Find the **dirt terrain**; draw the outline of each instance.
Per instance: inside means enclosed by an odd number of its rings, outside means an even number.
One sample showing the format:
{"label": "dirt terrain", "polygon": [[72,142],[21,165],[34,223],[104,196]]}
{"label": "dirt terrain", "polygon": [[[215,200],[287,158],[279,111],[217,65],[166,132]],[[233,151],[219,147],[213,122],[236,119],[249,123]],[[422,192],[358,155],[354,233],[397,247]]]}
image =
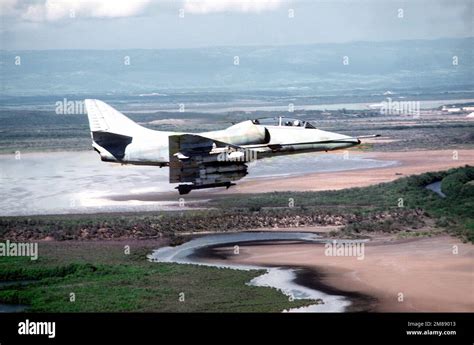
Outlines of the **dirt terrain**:
{"label": "dirt terrain", "polygon": [[474,256],[474,247],[448,235],[429,238],[397,240],[381,238],[365,245],[363,260],[359,260],[353,256],[326,256],[324,244],[274,244],[266,243],[262,245],[254,244],[247,246],[243,243],[239,249],[239,255],[225,255],[233,252],[233,247],[222,247],[218,250],[233,263],[258,265],[303,267],[315,270],[322,283],[332,288],[347,292],[354,292],[374,297],[377,301],[373,311],[386,312],[474,312],[474,272],[473,268]]}
{"label": "dirt terrain", "polygon": [[[395,152],[370,152],[370,153],[350,151],[349,155],[361,155],[380,160],[387,160],[400,162],[395,166],[334,172],[328,172],[309,174],[302,176],[279,178],[256,179],[250,181],[242,180],[230,190],[234,193],[258,193],[278,191],[309,191],[336,190],[355,187],[362,187],[375,184],[392,181],[401,177],[432,171],[438,171],[461,166],[474,164],[474,150],[421,150],[419,151]],[[229,193],[224,190],[220,190],[214,194]]]}

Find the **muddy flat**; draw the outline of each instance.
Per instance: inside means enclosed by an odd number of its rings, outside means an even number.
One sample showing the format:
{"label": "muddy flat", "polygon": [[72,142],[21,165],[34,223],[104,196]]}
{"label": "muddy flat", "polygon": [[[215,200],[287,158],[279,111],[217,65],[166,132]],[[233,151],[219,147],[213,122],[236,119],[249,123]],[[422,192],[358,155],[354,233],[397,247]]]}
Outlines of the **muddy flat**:
{"label": "muddy flat", "polygon": [[[239,255],[227,255],[226,260],[234,264],[304,267],[315,270],[318,274],[322,283],[332,288],[346,292],[354,292],[373,297],[377,300],[374,311],[383,312],[474,312],[474,247],[470,244],[464,244],[457,239],[447,236],[437,237],[405,240],[377,241],[366,244],[364,256],[362,260],[349,256],[326,256],[324,244],[287,244],[241,245]],[[232,247],[220,247],[222,254],[233,251]]]}
{"label": "muddy flat", "polygon": [[474,150],[445,150],[390,152],[370,152],[351,150],[276,157],[257,161],[249,166],[249,175],[228,189],[218,188],[192,192],[186,196],[180,196],[168,179],[168,168],[160,168],[148,166],[130,166],[101,162],[94,151],[76,152],[25,153],[18,161],[13,155],[0,155],[1,172],[0,187],[4,195],[0,203],[0,216],[19,215],[81,213],[114,212],[136,212],[180,209],[179,200],[182,197],[188,202],[201,203],[210,199],[230,196],[235,193],[260,193],[278,191],[308,191],[335,190],[354,187],[362,187],[383,182],[389,182],[401,177],[432,171],[444,170],[469,164],[474,166]]}

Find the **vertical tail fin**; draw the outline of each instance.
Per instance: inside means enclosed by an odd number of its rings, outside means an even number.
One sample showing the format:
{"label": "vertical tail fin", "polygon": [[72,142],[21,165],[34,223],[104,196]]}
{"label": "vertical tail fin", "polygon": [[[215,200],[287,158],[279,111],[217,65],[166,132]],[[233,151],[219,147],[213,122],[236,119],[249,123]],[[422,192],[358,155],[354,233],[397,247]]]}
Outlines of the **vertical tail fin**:
{"label": "vertical tail fin", "polygon": [[140,132],[149,130],[137,124],[118,111],[100,100],[86,99],[85,104],[88,117],[92,140],[92,146],[100,155],[102,160],[107,161],[120,161],[124,158],[126,148],[133,140],[133,136]]}
{"label": "vertical tail fin", "polygon": [[131,136],[138,131],[148,130],[134,122],[121,113],[102,101],[93,99],[85,99],[85,105],[89,121],[89,124],[91,133],[98,132],[107,132],[127,136]]}

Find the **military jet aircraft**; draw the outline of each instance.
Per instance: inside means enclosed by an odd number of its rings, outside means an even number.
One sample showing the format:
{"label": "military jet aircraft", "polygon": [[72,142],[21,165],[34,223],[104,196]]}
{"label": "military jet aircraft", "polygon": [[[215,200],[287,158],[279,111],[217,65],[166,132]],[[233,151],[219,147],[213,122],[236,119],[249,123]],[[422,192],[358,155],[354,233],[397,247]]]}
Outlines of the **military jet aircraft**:
{"label": "military jet aircraft", "polygon": [[188,194],[191,190],[218,187],[229,187],[246,175],[249,163],[257,159],[268,157],[308,152],[344,149],[361,144],[360,138],[376,136],[353,137],[317,129],[309,122],[284,117],[268,118],[243,121],[221,130],[199,133],[187,133],[156,131],[141,126],[107,104],[99,100],[87,99],[85,103],[92,137],[92,146],[99,154],[102,161],[139,165],[170,166],[169,183],[181,183],[176,187],[180,194]]}

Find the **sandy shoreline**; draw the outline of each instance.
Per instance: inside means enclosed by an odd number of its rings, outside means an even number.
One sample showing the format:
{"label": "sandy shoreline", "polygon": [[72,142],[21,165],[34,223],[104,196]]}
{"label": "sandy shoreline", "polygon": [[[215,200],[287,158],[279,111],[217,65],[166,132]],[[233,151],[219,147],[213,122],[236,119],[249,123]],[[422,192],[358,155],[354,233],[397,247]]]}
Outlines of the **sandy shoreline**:
{"label": "sandy shoreline", "polygon": [[[385,167],[335,171],[329,172],[309,173],[298,175],[244,179],[237,181],[235,185],[228,189],[218,188],[206,190],[196,190],[184,196],[189,205],[195,203],[193,207],[197,207],[201,202],[224,197],[230,197],[234,194],[247,194],[264,193],[278,191],[312,191],[335,190],[357,187],[363,187],[392,181],[405,176],[415,175],[433,171],[440,171],[467,165],[474,165],[474,150],[457,150],[457,159],[453,159],[453,150],[427,150],[400,152],[355,151],[350,151],[349,156],[355,156],[362,158],[372,159],[396,163]],[[175,205],[179,194],[174,192],[152,192],[116,195],[108,198],[111,200],[125,202],[129,201],[152,202],[164,201],[171,202]],[[256,162],[256,164],[265,164],[265,160]],[[340,151],[341,156],[345,153]],[[327,153],[318,153],[322,155]]]}
{"label": "sandy shoreline", "polygon": [[[215,259],[220,258],[234,264],[302,267],[317,272],[313,277],[315,286],[322,283],[330,289],[347,293],[372,297],[369,310],[380,312],[474,312],[474,245],[461,243],[458,239],[447,236],[391,241],[376,241],[366,244],[364,260],[358,260],[354,257],[331,257],[324,254],[324,246],[320,244],[302,243],[285,243],[240,245],[240,255],[231,255],[233,248],[222,246],[214,249]],[[453,254],[453,246],[457,246],[459,254]],[[403,294],[403,301],[399,301],[401,294]]]}
{"label": "sandy shoreline", "polygon": [[400,162],[395,166],[332,172],[313,173],[300,176],[294,176],[282,178],[270,178],[254,180],[244,180],[240,181],[228,191],[220,190],[214,194],[243,193],[252,193],[282,191],[307,191],[336,190],[355,187],[362,187],[385,182],[389,182],[404,176],[419,174],[431,171],[438,171],[466,165],[474,165],[474,150],[456,150],[458,159],[453,159],[455,150],[427,150],[425,151],[390,152],[364,152],[350,151],[350,155],[364,156],[372,159]]}
{"label": "sandy shoreline", "polygon": [[[453,150],[416,151],[402,152],[384,152],[352,150],[331,153],[331,159],[325,159],[330,153],[316,153],[310,156],[288,157],[279,162],[260,160],[249,170],[259,169],[268,175],[243,178],[229,189],[219,188],[194,191],[181,197],[168,180],[168,169],[158,169],[154,167],[142,167],[109,165],[99,161],[94,152],[86,152],[74,158],[64,153],[45,154],[25,154],[25,158],[8,165],[3,180],[4,198],[1,204],[2,216],[48,214],[95,213],[164,211],[183,210],[178,201],[183,197],[190,208],[206,207],[208,200],[233,197],[233,195],[263,193],[277,191],[317,191],[361,187],[392,181],[401,177],[432,171],[440,171],[469,164],[474,166],[474,150],[457,150],[457,160],[453,158]],[[347,153],[349,159],[354,158],[353,162],[344,161]],[[287,175],[279,174],[286,170]]]}

